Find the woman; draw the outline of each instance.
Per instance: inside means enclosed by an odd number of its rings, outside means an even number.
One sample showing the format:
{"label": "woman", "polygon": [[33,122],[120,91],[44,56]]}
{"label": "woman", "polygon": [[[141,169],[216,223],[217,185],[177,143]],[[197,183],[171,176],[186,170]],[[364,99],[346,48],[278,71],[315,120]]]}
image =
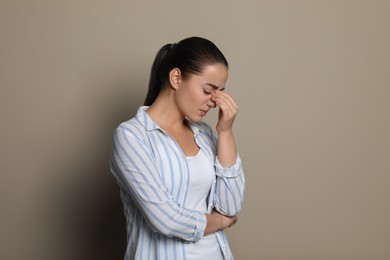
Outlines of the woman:
{"label": "woman", "polygon": [[[176,44],[167,44],[159,50],[152,66],[148,91],[144,106],[140,107],[135,117],[123,123],[115,130],[111,166],[111,171],[119,183],[127,224],[127,246],[125,259],[200,259],[204,260],[233,259],[226,237],[223,230],[234,225],[243,202],[244,178],[240,157],[237,152],[232,128],[238,107],[230,95],[224,92],[228,74],[228,64],[223,54],[211,41],[197,37],[192,37],[183,40]],[[219,115],[215,133],[206,123],[200,122],[210,109],[219,107]]]}

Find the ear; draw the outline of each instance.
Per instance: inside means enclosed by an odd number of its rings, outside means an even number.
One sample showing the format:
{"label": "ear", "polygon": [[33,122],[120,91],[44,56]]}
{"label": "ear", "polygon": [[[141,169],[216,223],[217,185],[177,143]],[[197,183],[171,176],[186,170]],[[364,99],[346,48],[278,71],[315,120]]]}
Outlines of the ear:
{"label": "ear", "polygon": [[181,82],[181,73],[180,69],[176,68],[174,68],[170,71],[169,76],[170,85],[175,89],[177,89],[179,86]]}

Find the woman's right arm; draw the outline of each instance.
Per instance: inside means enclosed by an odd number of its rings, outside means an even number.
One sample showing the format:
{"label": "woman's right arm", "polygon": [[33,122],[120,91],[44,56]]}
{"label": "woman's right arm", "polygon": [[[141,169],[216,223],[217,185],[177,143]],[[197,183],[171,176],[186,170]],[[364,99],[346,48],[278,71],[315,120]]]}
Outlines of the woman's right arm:
{"label": "woman's right arm", "polygon": [[[208,220],[205,214],[200,212],[184,208],[178,204],[165,186],[158,172],[158,167],[146,138],[138,126],[126,125],[121,125],[115,130],[113,144],[111,163],[111,171],[122,187],[129,192],[146,219],[151,223],[151,228],[167,236],[174,237],[178,237],[188,241],[197,241],[204,235]],[[209,224],[218,221],[216,216],[210,218]]]}

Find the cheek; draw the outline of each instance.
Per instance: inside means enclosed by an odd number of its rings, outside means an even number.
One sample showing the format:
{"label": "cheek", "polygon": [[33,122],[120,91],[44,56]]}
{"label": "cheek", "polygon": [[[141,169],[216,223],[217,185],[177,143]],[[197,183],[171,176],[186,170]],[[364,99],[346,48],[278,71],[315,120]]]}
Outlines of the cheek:
{"label": "cheek", "polygon": [[201,92],[199,91],[195,91],[198,90],[194,88],[193,91],[188,92],[188,94],[187,101],[192,104],[202,104],[206,103],[209,98],[207,97],[209,96],[204,95],[203,90]]}
{"label": "cheek", "polygon": [[201,96],[200,94],[197,100],[199,101],[197,102],[203,105],[204,104],[209,104],[211,101],[211,97],[208,95],[204,95],[206,94],[201,93]]}
{"label": "cheek", "polygon": [[189,85],[184,89],[182,89],[182,91],[179,95],[179,101],[182,106],[189,108],[197,108],[200,106],[204,106],[204,104],[208,104],[211,97],[212,96],[206,95],[205,95],[202,88],[198,86],[194,85]]}

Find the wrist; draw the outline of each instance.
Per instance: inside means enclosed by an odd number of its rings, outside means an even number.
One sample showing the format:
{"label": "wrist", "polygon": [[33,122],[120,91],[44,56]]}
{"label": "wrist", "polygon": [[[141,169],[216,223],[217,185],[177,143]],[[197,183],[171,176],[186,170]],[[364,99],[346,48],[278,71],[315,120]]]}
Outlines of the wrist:
{"label": "wrist", "polygon": [[217,133],[219,138],[229,137],[233,136],[233,129],[223,130],[218,130],[217,128]]}

